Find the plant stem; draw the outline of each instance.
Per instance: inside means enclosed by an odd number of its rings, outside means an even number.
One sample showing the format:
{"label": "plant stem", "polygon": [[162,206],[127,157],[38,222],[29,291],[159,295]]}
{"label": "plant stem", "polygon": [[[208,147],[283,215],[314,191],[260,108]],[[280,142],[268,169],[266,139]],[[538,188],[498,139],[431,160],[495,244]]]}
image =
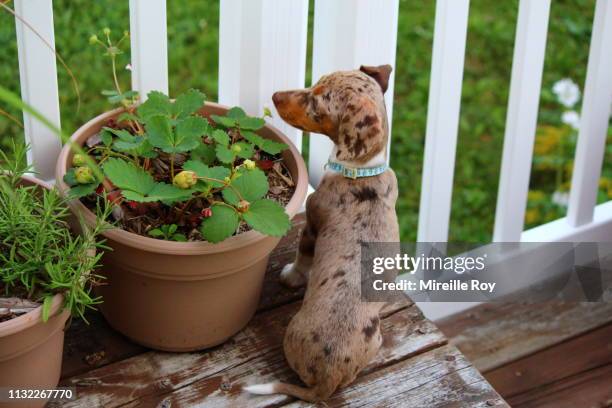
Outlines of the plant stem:
{"label": "plant stem", "polygon": [[223,180],[207,177],[201,176],[197,176],[198,179],[203,179],[205,180],[218,182],[223,184],[233,190],[241,201],[244,200],[244,199],[240,193],[235,187],[230,184],[228,184]]}
{"label": "plant stem", "polygon": [[111,54],[112,70],[114,82],[116,89],[119,94],[122,94],[121,88],[120,88],[117,76],[116,67],[116,56],[113,54]]}
{"label": "plant stem", "polygon": [[171,177],[173,180],[175,175],[174,172],[174,161],[175,157],[173,153],[172,152],[170,159],[170,165]]}

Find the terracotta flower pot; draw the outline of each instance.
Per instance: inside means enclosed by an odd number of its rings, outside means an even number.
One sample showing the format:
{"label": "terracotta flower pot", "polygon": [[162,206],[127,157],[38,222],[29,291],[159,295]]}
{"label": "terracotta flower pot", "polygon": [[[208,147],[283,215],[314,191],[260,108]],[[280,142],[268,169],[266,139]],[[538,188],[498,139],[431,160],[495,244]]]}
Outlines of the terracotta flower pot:
{"label": "terracotta flower pot", "polygon": [[[106,251],[102,261],[103,266],[99,272],[107,278],[107,284],[99,288],[99,294],[104,297],[100,309],[111,326],[136,342],[155,349],[170,351],[192,351],[220,344],[243,328],[255,312],[258,302],[269,255],[279,241],[279,238],[265,236],[253,230],[231,237],[220,243],[164,241],[146,237],[116,228],[103,233],[112,251]],[[306,195],[308,182],[305,165],[298,151],[281,132],[267,124],[259,133],[265,137],[286,143],[291,147],[282,153],[284,160],[296,183],[296,191],[285,209],[291,218],[297,213]],[[100,130],[108,120],[121,114],[122,108],[98,116],[87,123],[72,136],[72,140],[80,145]],[[59,157],[56,176],[61,189],[65,191],[69,188],[62,180],[71,163],[72,153],[69,146],[65,146]],[[83,215],[87,223],[94,223],[95,215],[76,199],[71,205],[74,212]],[[227,108],[207,102],[200,113],[205,115],[226,113]]]}
{"label": "terracotta flower pot", "polygon": [[[57,387],[60,379],[64,337],[64,329],[70,311],[63,309],[63,296],[58,294],[53,299],[48,322],[42,322],[42,306],[16,318],[0,323],[0,387],[6,387],[18,389],[51,389]],[[46,402],[42,400],[33,400],[28,402],[0,403],[1,407],[42,407]],[[50,188],[47,184],[31,177],[22,177],[22,183],[26,185],[38,185],[44,188]]]}
{"label": "terracotta flower pot", "polygon": [[[0,323],[0,387],[7,387],[17,389],[52,389],[57,387],[60,379],[64,338],[64,328],[70,312],[63,308],[63,296],[58,294],[54,297],[51,308],[50,317],[47,322],[42,322],[42,307],[37,308],[25,314],[7,321]],[[41,407],[45,405],[45,400],[33,400],[25,403],[21,402],[0,404],[3,407]]]}

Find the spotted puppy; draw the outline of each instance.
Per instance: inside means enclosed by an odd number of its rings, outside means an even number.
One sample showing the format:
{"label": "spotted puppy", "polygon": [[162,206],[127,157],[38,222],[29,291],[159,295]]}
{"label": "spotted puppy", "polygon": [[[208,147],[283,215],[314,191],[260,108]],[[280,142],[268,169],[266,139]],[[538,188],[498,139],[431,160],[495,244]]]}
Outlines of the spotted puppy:
{"label": "spotted puppy", "polygon": [[[317,189],[309,198],[306,207],[307,222],[302,234],[295,263],[285,266],[280,278],[287,286],[296,287],[308,283],[302,307],[289,324],[284,340],[284,349],[287,361],[307,387],[283,383],[253,385],[245,388],[249,392],[259,394],[283,393],[311,402],[326,400],[337,388],[352,383],[360,371],[375,357],[382,343],[379,314],[382,304],[363,302],[360,296],[360,242],[399,242],[399,236],[395,205],[397,194],[397,184],[394,172],[390,168],[378,176],[351,179],[328,169]],[[383,94],[387,90],[391,67],[385,65],[377,67],[362,67],[358,70],[338,72],[323,77],[311,88],[274,93],[273,101],[281,117],[291,125],[304,131],[323,134],[333,140],[334,148],[329,160],[350,168],[373,168],[386,163],[386,149],[389,130]]]}

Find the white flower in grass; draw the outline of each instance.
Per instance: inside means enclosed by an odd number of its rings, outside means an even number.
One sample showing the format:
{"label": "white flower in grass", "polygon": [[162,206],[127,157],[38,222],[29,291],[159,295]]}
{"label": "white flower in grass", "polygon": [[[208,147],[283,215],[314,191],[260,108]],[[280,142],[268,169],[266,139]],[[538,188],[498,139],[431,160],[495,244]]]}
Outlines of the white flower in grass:
{"label": "white flower in grass", "polygon": [[559,206],[563,207],[567,207],[569,202],[569,192],[555,191],[552,196],[552,202]]}
{"label": "white flower in grass", "polygon": [[576,111],[570,110],[572,111],[565,111],[562,115],[561,119],[563,123],[568,125],[570,126],[575,130],[579,130],[580,124],[580,116]]}
{"label": "white flower in grass", "polygon": [[131,71],[132,71],[132,67],[131,63],[128,63],[125,67],[126,70]]}
{"label": "white flower in grass", "polygon": [[557,100],[566,107],[570,108],[574,106],[578,101],[580,99],[581,93],[578,85],[568,78],[563,79],[558,81],[553,85],[553,91],[557,97]]}

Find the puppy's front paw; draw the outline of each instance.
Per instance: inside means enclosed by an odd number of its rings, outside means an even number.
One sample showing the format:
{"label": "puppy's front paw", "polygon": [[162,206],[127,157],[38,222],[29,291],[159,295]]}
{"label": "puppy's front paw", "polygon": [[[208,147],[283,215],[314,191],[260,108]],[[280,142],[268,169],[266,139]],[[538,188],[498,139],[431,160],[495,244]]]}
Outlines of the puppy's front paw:
{"label": "puppy's front paw", "polygon": [[294,263],[291,263],[284,266],[280,274],[280,279],[281,283],[288,287],[293,288],[297,288],[302,286],[306,284],[306,279],[303,273],[296,268]]}

